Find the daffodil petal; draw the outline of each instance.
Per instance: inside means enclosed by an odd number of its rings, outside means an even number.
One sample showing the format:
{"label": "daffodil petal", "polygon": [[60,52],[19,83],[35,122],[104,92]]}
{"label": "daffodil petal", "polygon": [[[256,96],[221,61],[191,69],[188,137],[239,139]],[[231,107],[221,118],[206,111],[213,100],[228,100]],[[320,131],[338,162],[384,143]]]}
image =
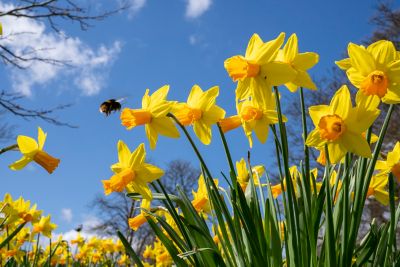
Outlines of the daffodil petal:
{"label": "daffodil petal", "polygon": [[352,66],[362,73],[362,75],[366,76],[376,69],[374,58],[372,56],[364,47],[356,45],[357,44],[350,43],[348,46],[348,51],[350,58]]}
{"label": "daffodil petal", "polygon": [[394,86],[390,88],[382,99],[382,103],[383,102],[387,104],[395,104],[400,103],[400,83],[399,86]]}
{"label": "daffodil petal", "polygon": [[288,39],[283,49],[284,56],[285,58],[285,62],[292,62],[295,58],[298,53],[298,41],[297,36],[296,34],[292,34]]}
{"label": "daffodil petal", "polygon": [[362,75],[358,70],[352,67],[346,71],[346,73],[350,81],[356,88],[360,88],[362,83],[366,78],[366,76]]}
{"label": "daffodil petal", "polygon": [[151,102],[151,99],[149,95],[149,89],[146,89],[144,96],[142,98],[142,107],[143,109],[147,109],[149,106]]}
{"label": "daffodil petal", "polygon": [[206,111],[208,110],[213,106],[215,105],[216,99],[216,98],[219,94],[219,87],[217,86],[215,86],[205,91],[196,107],[200,108],[202,111]]}
{"label": "daffodil petal", "polygon": [[342,144],[339,142],[328,143],[328,150],[330,162],[333,164],[337,163],[344,157],[346,153],[346,149],[343,144]]}
{"label": "daffodil petal", "polygon": [[39,150],[42,150],[44,146],[47,135],[47,133],[44,133],[42,129],[40,128],[42,127],[38,127],[38,144]]}
{"label": "daffodil petal", "polygon": [[297,73],[289,64],[281,62],[271,62],[266,64],[261,67],[261,77],[265,77],[264,78],[269,85],[273,86],[277,86],[282,85],[293,80],[295,77]]}
{"label": "daffodil petal", "polygon": [[270,41],[265,43],[258,49],[257,54],[255,59],[257,63],[262,64],[272,61],[274,57],[283,43],[284,41],[285,35],[282,31],[276,39]]}
{"label": "daffodil petal", "polygon": [[344,84],[335,94],[332,99],[330,105],[331,112],[340,116],[342,119],[346,119],[348,115],[350,110],[352,109],[351,96],[348,87]]}
{"label": "daffodil petal", "polygon": [[140,166],[144,163],[146,155],[146,153],[144,143],[141,143],[132,153],[129,160],[130,166],[132,168],[135,166]]}
{"label": "daffodil petal", "polygon": [[261,143],[265,143],[268,137],[269,130],[269,126],[268,122],[264,119],[263,120],[256,122],[256,124],[254,128],[254,131],[258,139]]}
{"label": "daffodil petal", "polygon": [[309,146],[318,148],[323,146],[326,144],[326,140],[321,139],[319,131],[319,129],[314,129],[314,130],[310,132],[306,140],[306,145]]}
{"label": "daffodil petal", "polygon": [[367,51],[372,55],[376,62],[378,66],[377,67],[381,69],[381,68],[385,66],[389,63],[396,59],[396,50],[392,42],[385,40],[381,40],[374,43],[367,47]]}
{"label": "daffodil petal", "polygon": [[167,117],[162,117],[164,118],[156,118],[152,119],[151,124],[152,128],[153,128],[161,135],[173,138],[177,138],[180,136],[179,132],[176,127],[171,118]]}
{"label": "daffodil petal", "polygon": [[262,40],[258,34],[253,34],[249,41],[246,51],[245,56],[245,58],[250,60],[254,60],[256,59],[255,55],[256,55],[258,49],[263,45],[263,41]]}
{"label": "daffodil petal", "polygon": [[388,78],[389,76],[390,83],[400,83],[400,60],[396,60],[388,64],[387,67],[388,68],[387,72]]}
{"label": "daffodil petal", "polygon": [[211,143],[211,127],[200,121],[194,123],[194,131],[196,135],[203,144],[208,145]]}
{"label": "daffodil petal", "polygon": [[206,124],[210,125],[214,124],[225,117],[225,111],[221,108],[219,106],[213,105],[208,111],[203,113],[202,119]]}
{"label": "daffodil petal", "polygon": [[352,67],[350,58],[346,58],[338,61],[335,61],[335,63],[339,68],[343,70],[347,70]]}
{"label": "daffodil petal", "polygon": [[143,163],[145,164],[142,164],[140,169],[136,171],[136,175],[135,179],[142,181],[149,182],[151,182],[163,176],[164,175],[164,171],[161,169],[153,165],[147,163]]}
{"label": "daffodil petal", "polygon": [[168,92],[169,92],[169,85],[164,85],[164,86],[160,88],[152,94],[150,98],[152,103],[155,102],[160,102],[164,100],[166,100]]}
{"label": "daffodil petal", "polygon": [[126,144],[121,140],[119,140],[118,143],[117,147],[118,149],[118,156],[119,162],[120,162],[122,166],[128,166],[130,157],[131,156],[131,152]]}
{"label": "daffodil petal", "polygon": [[143,196],[144,199],[152,199],[152,195],[151,191],[146,182],[139,181],[135,181],[128,184],[127,189],[132,192],[138,193]]}
{"label": "daffodil petal", "polygon": [[151,124],[147,124],[146,123],[145,128],[146,135],[149,141],[150,145],[150,147],[152,150],[155,149],[158,138],[158,134],[157,132]]}
{"label": "daffodil petal", "polygon": [[377,201],[378,201],[382,204],[386,206],[389,205],[389,193],[387,191],[381,190],[374,190],[374,195]]}
{"label": "daffodil petal", "polygon": [[15,170],[20,170],[24,168],[28,163],[32,161],[32,159],[24,156],[22,158],[15,162],[10,165],[9,166],[10,169]]}
{"label": "daffodil petal", "polygon": [[200,100],[204,92],[203,91],[198,85],[194,85],[192,88],[187,100],[187,104],[192,107],[197,107]]}
{"label": "daffodil petal", "polygon": [[362,137],[361,134],[356,134],[349,131],[347,131],[341,136],[340,140],[348,151],[356,154],[362,157],[366,158],[370,158],[371,156],[371,150],[369,145],[365,138]]}
{"label": "daffodil petal", "polygon": [[19,135],[17,138],[17,142],[19,149],[23,155],[29,155],[36,152],[37,151],[39,147],[38,144],[35,139],[32,138],[27,136]]}
{"label": "daffodil petal", "polygon": [[293,83],[297,85],[299,87],[307,88],[312,90],[316,90],[317,88],[316,86],[307,72],[302,70],[297,70],[297,72],[296,76],[292,82]]}
{"label": "daffodil petal", "polygon": [[311,52],[306,52],[302,53],[299,53],[295,58],[292,63],[296,70],[303,70],[305,71],[311,68],[318,63],[319,59],[319,55],[317,53]]}
{"label": "daffodil petal", "polygon": [[309,109],[309,113],[314,125],[317,126],[318,126],[319,123],[321,118],[329,113],[329,106],[325,105],[319,105],[315,106],[311,106]]}

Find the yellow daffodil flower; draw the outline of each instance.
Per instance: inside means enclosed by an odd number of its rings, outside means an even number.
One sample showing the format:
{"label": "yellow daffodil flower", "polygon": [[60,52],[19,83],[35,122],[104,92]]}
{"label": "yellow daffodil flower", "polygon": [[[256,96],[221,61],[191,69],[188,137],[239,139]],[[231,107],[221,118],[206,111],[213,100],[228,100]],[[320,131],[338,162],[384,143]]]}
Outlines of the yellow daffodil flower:
{"label": "yellow daffodil flower", "polygon": [[366,95],[375,95],[382,99],[382,101],[389,104],[400,103],[400,58],[398,58],[395,47],[391,41],[382,40],[369,45],[366,49],[364,46],[351,43],[348,46],[348,50],[349,58],[344,59],[335,63],[342,69],[347,71],[346,73],[351,83]]}
{"label": "yellow daffodil flower", "polygon": [[219,93],[219,87],[215,86],[204,92],[198,85],[194,85],[192,88],[186,103],[179,103],[174,105],[173,112],[174,116],[178,119],[181,124],[185,126],[192,125],[195,133],[202,143],[207,145],[210,144],[212,135],[211,131],[211,127],[225,116],[225,111],[214,103],[216,103],[216,98]]}
{"label": "yellow daffodil flower", "polygon": [[392,151],[388,152],[386,159],[387,160],[378,160],[376,164],[375,169],[379,171],[382,174],[389,174],[391,171],[393,174],[399,183],[400,183],[400,142],[396,142],[396,143]]}
{"label": "yellow daffodil flower", "polygon": [[[294,190],[296,196],[299,196],[299,192],[297,184],[297,179],[299,178],[300,174],[297,168],[297,166],[293,166],[289,168],[290,175],[291,177]],[[271,191],[274,198],[277,198],[282,192],[287,190],[287,189],[286,176],[283,181],[283,189],[281,183],[271,186]]]}
{"label": "yellow daffodil flower", "polygon": [[[142,210],[141,210],[140,214],[136,216],[133,218],[129,218],[128,223],[131,229],[132,229],[135,231],[142,225],[147,222],[146,218],[147,214]],[[150,208],[150,201],[146,199],[143,199],[141,205],[141,209],[143,209],[149,210]]]}
{"label": "yellow daffodil flower", "polygon": [[147,89],[145,94],[142,99],[142,109],[133,109],[125,108],[121,113],[120,117],[122,125],[126,126],[128,130],[140,125],[145,125],[145,131],[150,143],[150,149],[155,149],[159,134],[165,136],[173,138],[179,138],[179,133],[171,119],[167,115],[170,111],[174,103],[166,100],[169,89],[168,84],[156,90],[150,97],[149,93],[149,89]]}
{"label": "yellow daffodil flower", "polygon": [[307,72],[307,70],[311,68],[318,63],[319,59],[319,55],[313,52],[309,52],[301,53],[298,52],[298,40],[296,34],[292,34],[287,41],[283,48],[279,52],[276,60],[282,62],[286,63],[293,68],[296,72],[294,79],[284,84],[291,92],[297,92],[298,87],[302,87],[314,90],[318,89]]}
{"label": "yellow daffodil flower", "polygon": [[[198,189],[196,193],[193,189],[192,192],[194,198],[192,202],[193,207],[195,208],[197,212],[211,213],[211,207],[209,201],[206,184],[205,181],[204,176],[201,174],[198,180]],[[214,182],[217,186],[218,184],[218,180],[214,178]]]}
{"label": "yellow daffodil flower", "polygon": [[74,239],[73,239],[70,241],[71,245],[76,244],[80,247],[85,243],[85,240],[79,232],[78,231],[77,237]]}
{"label": "yellow daffodil flower", "polygon": [[[265,143],[267,139],[270,125],[278,123],[278,115],[275,108],[275,96],[273,92],[265,93],[255,89],[252,97],[246,100],[240,101],[237,105],[237,113],[239,114],[221,120],[219,123],[223,132],[226,132],[242,125],[246,136],[248,138],[250,147],[252,147],[253,143],[252,132],[254,132],[257,138],[261,143]],[[284,121],[287,121],[286,117],[284,117]]]}
{"label": "yellow daffodil flower", "polygon": [[388,178],[386,174],[382,173],[380,174],[372,177],[367,193],[367,197],[374,196],[377,201],[384,205],[389,205],[389,194],[386,189],[387,184],[388,182]]}
{"label": "yellow daffodil flower", "polygon": [[30,201],[26,201],[21,197],[13,202],[11,195],[7,193],[4,199],[1,203],[3,206],[5,203],[9,204],[3,207],[3,213],[8,217],[7,219],[6,226],[14,223],[27,222],[32,222],[34,223],[38,221],[42,213],[42,211],[36,209],[37,207],[35,203],[31,208]]}
{"label": "yellow daffodil flower", "polygon": [[58,167],[60,160],[51,156],[43,150],[43,149],[47,134],[43,132],[43,130],[38,126],[38,142],[34,139],[30,137],[21,135],[17,136],[17,141],[18,147],[23,156],[21,159],[11,164],[9,168],[13,170],[20,170],[26,166],[26,165],[32,161],[34,161],[45,169],[50,174]]}
{"label": "yellow daffodil flower", "polygon": [[[371,157],[371,151],[368,143],[362,135],[372,124],[380,112],[375,106],[364,106],[364,104],[354,107],[352,105],[350,93],[346,85],[343,85],[335,94],[331,101],[330,105],[325,105],[313,106],[309,108],[310,116],[316,128],[309,134],[306,141],[306,145],[318,148],[327,145],[331,163],[337,163],[342,159],[346,152],[351,152],[360,156],[368,158]],[[367,98],[360,95],[360,98]],[[363,103],[360,99],[360,103]]]}
{"label": "yellow daffodil flower", "polygon": [[121,139],[118,143],[118,154],[119,162],[111,166],[112,171],[115,173],[109,180],[102,180],[103,184],[106,196],[107,195],[113,192],[122,192],[125,188],[129,192],[135,192],[141,194],[143,198],[150,199],[153,197],[150,189],[147,184],[161,177],[164,173],[164,171],[155,166],[145,162],[146,153],[145,148],[143,143],[138,146],[134,152],[131,152],[125,143]]}
{"label": "yellow daffodil flower", "polygon": [[253,90],[259,90],[263,91],[267,90],[272,86],[278,86],[286,83],[294,79],[296,72],[289,64],[282,62],[275,61],[279,49],[284,42],[285,34],[280,32],[280,35],[274,40],[264,43],[260,37],[256,34],[253,34],[248,44],[246,51],[245,56],[237,55],[225,60],[224,66],[233,81],[239,81],[236,90],[236,96],[237,100],[241,100],[251,95]]}
{"label": "yellow daffodil flower", "polygon": [[[241,187],[243,191],[245,191],[248,184],[249,183],[250,175],[245,162],[244,158],[241,158],[241,160],[236,162],[237,178],[237,180]],[[259,165],[252,167],[253,179],[254,183],[257,187],[260,184],[259,179],[263,174],[265,170],[264,166],[260,165]]]}
{"label": "yellow daffodil flower", "polygon": [[33,224],[33,233],[40,233],[49,238],[51,237],[51,232],[58,226],[55,224],[50,222],[51,218],[49,214],[48,216],[44,217],[41,217],[40,221],[37,223]]}

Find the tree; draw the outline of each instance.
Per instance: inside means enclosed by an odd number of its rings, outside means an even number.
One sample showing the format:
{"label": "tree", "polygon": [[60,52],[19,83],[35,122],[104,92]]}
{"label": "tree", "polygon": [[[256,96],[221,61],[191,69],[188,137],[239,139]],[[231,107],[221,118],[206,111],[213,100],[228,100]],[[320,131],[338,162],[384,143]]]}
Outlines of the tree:
{"label": "tree", "polygon": [[[90,5],[85,6],[72,0],[20,0],[8,5],[4,5],[5,10],[0,10],[0,24],[2,19],[7,17],[26,18],[36,21],[41,21],[47,24],[57,34],[63,34],[60,23],[63,22],[77,23],[81,30],[85,31],[90,27],[92,22],[102,20],[116,13],[129,7],[128,2],[123,2],[119,7],[101,12],[92,12]],[[32,119],[40,119],[52,124],[61,126],[76,127],[68,123],[59,120],[53,115],[58,111],[70,107],[70,104],[65,104],[54,107],[43,109],[32,109],[19,104],[20,99],[26,97],[19,93],[13,92],[4,88],[0,88],[0,116],[11,114],[27,120]],[[31,63],[37,61],[56,66],[64,65],[68,65],[67,61],[51,57],[43,56],[43,50],[51,49],[51,47],[40,47],[27,49],[17,50],[10,46],[5,41],[12,39],[13,34],[0,36],[0,58],[2,63],[8,67],[22,69],[28,69]],[[12,136],[13,125],[3,124],[0,124],[0,141],[4,141]],[[31,34],[27,28],[25,32],[14,33],[16,34]]]}
{"label": "tree", "polygon": [[[148,225],[144,225],[134,232],[128,225],[128,219],[133,217],[140,213],[139,207],[141,202],[130,199],[123,193],[114,193],[109,196],[105,196],[99,193],[89,205],[90,208],[96,211],[97,215],[102,219],[101,223],[87,230],[97,233],[110,236],[114,236],[118,229],[126,236],[129,243],[134,246],[137,252],[141,254],[147,244],[151,243],[154,238],[154,234]],[[169,194],[176,194],[176,185],[179,185],[187,195],[191,195],[191,190],[195,188],[200,173],[199,169],[193,167],[190,162],[182,160],[173,160],[167,164],[166,170],[164,175],[160,180]],[[152,201],[152,206],[162,205],[162,202]]]}

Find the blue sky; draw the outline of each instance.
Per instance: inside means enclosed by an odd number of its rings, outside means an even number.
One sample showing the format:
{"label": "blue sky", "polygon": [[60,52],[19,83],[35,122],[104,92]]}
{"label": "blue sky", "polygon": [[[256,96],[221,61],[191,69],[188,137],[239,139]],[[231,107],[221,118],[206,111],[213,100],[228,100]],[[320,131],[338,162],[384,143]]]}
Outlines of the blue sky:
{"label": "blue sky", "polygon": [[[73,107],[57,113],[59,119],[80,127],[76,129],[54,126],[42,121],[25,121],[7,114],[2,121],[16,125],[15,134],[36,136],[39,124],[49,135],[44,149],[62,160],[59,167],[51,176],[34,164],[18,172],[7,169],[9,164],[20,157],[19,152],[10,152],[0,157],[0,176],[3,181],[0,196],[9,191],[13,197],[22,196],[38,204],[39,208],[52,215],[53,221],[59,225],[57,232],[66,232],[91,217],[91,212],[87,205],[97,193],[102,192],[101,180],[111,177],[109,166],[117,160],[116,144],[119,139],[123,140],[133,149],[144,141],[150,160],[162,167],[171,160],[184,158],[198,164],[186,140],[160,138],[155,150],[151,152],[142,127],[128,131],[121,126],[118,113],[106,118],[98,112],[98,105],[106,99],[125,97],[124,107],[139,107],[146,87],[153,91],[166,84],[170,85],[169,99],[184,101],[193,85],[198,83],[204,90],[215,85],[220,86],[220,95],[216,102],[231,115],[234,111],[234,84],[223,69],[223,61],[230,56],[244,53],[248,40],[253,33],[258,33],[265,41],[274,38],[281,32],[298,34],[300,51],[313,51],[320,54],[320,62],[310,72],[315,78],[324,75],[345,50],[349,42],[358,43],[373,31],[368,19],[374,14],[375,1],[288,1],[234,0],[160,1],[133,0],[137,8],[113,16],[102,22],[94,22],[94,27],[83,33],[76,24],[60,24],[69,39],[57,37],[43,24],[32,24],[21,21],[2,20],[5,34],[29,27],[40,32],[33,37],[14,41],[14,46],[18,48],[34,44],[55,45],[48,53],[76,63],[76,68],[51,68],[38,64],[23,73],[1,65],[0,77],[4,88],[24,92],[27,96],[21,103],[34,108],[50,107],[73,102]],[[210,146],[199,145],[216,176],[228,168],[220,141],[214,128],[214,139]],[[235,161],[247,155],[248,142],[239,128],[227,135]],[[273,150],[269,140],[267,144],[261,145],[257,142],[252,151],[254,164],[268,164]],[[97,8],[107,8],[108,1],[94,2]],[[4,7],[6,1],[0,1],[0,6]],[[12,140],[1,145],[12,144]]]}

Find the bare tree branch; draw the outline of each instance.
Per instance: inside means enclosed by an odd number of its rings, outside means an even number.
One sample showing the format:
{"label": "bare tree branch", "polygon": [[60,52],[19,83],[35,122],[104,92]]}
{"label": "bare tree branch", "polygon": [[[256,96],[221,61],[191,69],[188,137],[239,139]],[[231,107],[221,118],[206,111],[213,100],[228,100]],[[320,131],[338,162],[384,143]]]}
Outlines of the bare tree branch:
{"label": "bare tree branch", "polygon": [[73,105],[71,104],[66,104],[57,106],[53,108],[47,109],[30,109],[22,106],[18,104],[18,100],[24,97],[22,94],[11,92],[7,92],[3,90],[0,93],[0,107],[9,112],[26,120],[33,119],[40,119],[52,124],[59,126],[65,126],[73,128],[78,127],[67,123],[63,122],[52,116],[56,111],[65,109]]}

